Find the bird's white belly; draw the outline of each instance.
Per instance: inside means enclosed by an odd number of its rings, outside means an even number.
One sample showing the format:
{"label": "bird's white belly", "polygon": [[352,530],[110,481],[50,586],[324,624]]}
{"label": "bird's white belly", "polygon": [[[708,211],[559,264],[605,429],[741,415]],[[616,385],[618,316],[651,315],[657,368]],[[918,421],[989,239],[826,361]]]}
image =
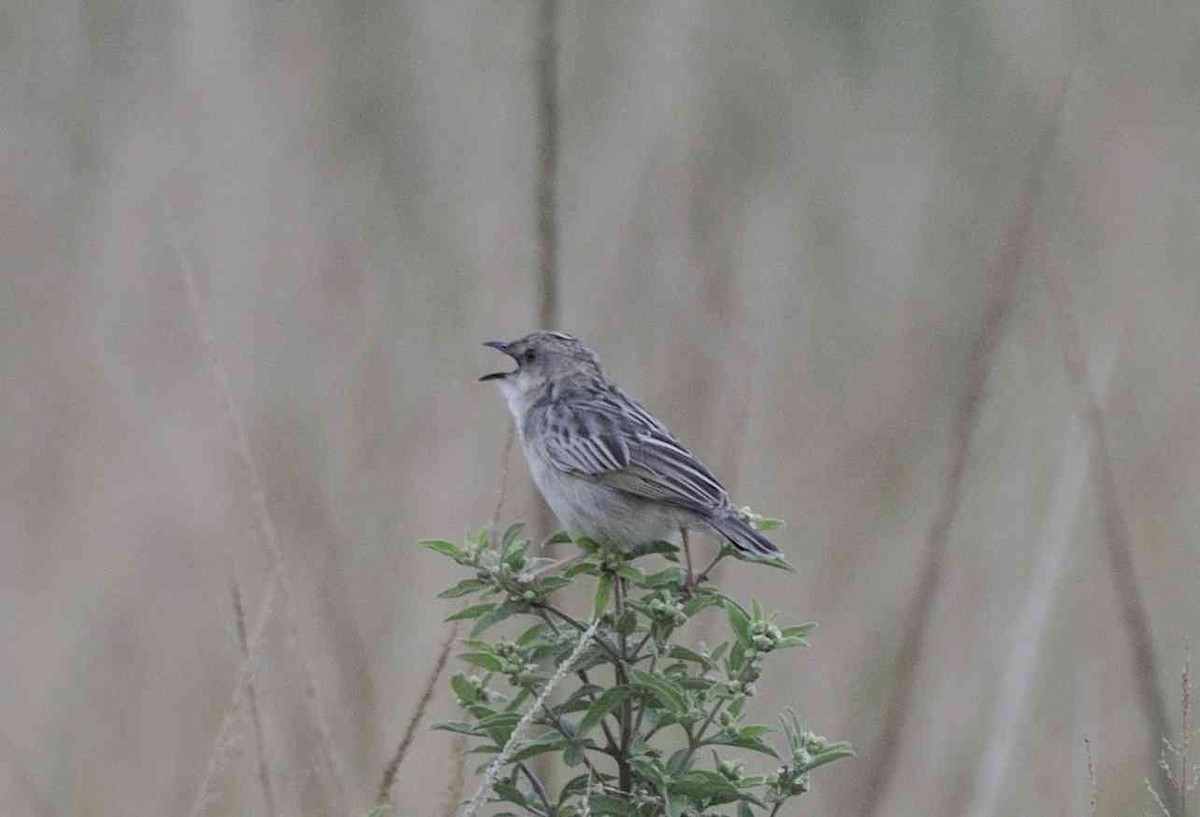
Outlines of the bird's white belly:
{"label": "bird's white belly", "polygon": [[685,521],[685,514],[662,504],[644,501],[587,478],[562,471],[547,460],[543,454],[523,441],[526,458],[534,482],[561,524],[574,536],[582,536],[613,545],[629,545],[661,540],[676,541],[679,525]]}

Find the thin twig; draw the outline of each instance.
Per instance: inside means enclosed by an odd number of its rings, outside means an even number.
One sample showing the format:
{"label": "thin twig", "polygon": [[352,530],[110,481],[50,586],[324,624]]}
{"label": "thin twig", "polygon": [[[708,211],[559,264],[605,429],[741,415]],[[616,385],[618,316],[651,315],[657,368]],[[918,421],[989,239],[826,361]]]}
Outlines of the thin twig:
{"label": "thin twig", "polygon": [[545,813],[549,817],[554,813],[546,791],[540,780],[533,772],[526,763],[522,762],[518,764],[519,770],[524,774],[529,781],[535,793],[541,801],[545,809]]}
{"label": "thin twig", "polygon": [[[278,814],[267,759],[266,738],[262,725],[258,704],[257,691],[252,678],[247,683],[247,700],[254,735],[259,779],[262,789],[268,817],[274,817]],[[235,576],[230,575],[231,593],[237,634],[244,662],[250,659],[249,643],[246,630],[244,610],[240,588]]]}
{"label": "thin twig", "polygon": [[426,680],[416,707],[410,718],[396,751],[386,768],[377,793],[376,804],[382,806],[390,804],[391,790],[397,773],[415,737],[418,727],[423,719],[447,664],[450,652],[457,639],[461,622],[456,620],[442,643],[434,666]]}
{"label": "thin twig", "polygon": [[[188,301],[227,420],[233,431],[236,450],[247,474],[260,534],[259,538],[267,553],[283,604],[289,640],[301,660],[304,694],[319,734],[319,743],[333,789],[331,799],[339,812],[345,802],[342,770],[333,745],[331,733],[317,694],[315,668],[299,637],[298,616],[277,531],[270,510],[263,481],[250,445],[249,436],[239,411],[223,360],[218,352],[214,334],[199,295],[191,265],[185,252],[169,199],[164,197],[164,219],[186,288]],[[202,809],[207,799],[207,787],[212,781],[206,779],[194,803]],[[211,754],[215,756],[222,748],[220,731]],[[220,764],[211,757],[208,767],[215,770]],[[253,673],[242,673],[249,684]],[[264,602],[261,609],[268,612],[272,607]],[[234,697],[241,698],[239,685]]]}
{"label": "thin twig", "polygon": [[474,817],[490,795],[501,769],[508,761],[517,745],[540,712],[546,700],[587,648],[601,621],[601,617],[597,616],[582,635],[572,652],[556,670],[513,730],[502,750],[489,765],[481,783],[461,817]]}
{"label": "thin twig", "polygon": [[963,481],[993,359],[1015,298],[1016,284],[1030,246],[1033,221],[1060,129],[1062,106],[1068,88],[1064,82],[1055,110],[1049,115],[1046,132],[1034,152],[1025,185],[995,265],[989,272],[990,294],[986,315],[972,348],[966,384],[959,401],[953,425],[951,461],[943,483],[942,496],[927,533],[919,581],[910,603],[895,663],[896,669],[884,715],[884,724],[872,754],[876,759],[865,785],[862,814],[869,816],[878,813],[898,762],[901,740],[911,715],[917,671],[931,623],[935,601],[941,589],[946,547],[952,522],[957,514]]}

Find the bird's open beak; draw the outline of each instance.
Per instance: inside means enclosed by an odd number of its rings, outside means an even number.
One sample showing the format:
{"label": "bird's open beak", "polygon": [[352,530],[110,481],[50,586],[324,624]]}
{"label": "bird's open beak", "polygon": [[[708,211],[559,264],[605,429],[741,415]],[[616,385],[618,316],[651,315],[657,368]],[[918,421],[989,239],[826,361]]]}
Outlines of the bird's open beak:
{"label": "bird's open beak", "polygon": [[[502,341],[486,341],[483,345],[504,353],[509,355],[509,344]],[[479,381],[486,381],[504,379],[515,372],[496,372],[482,376]]]}

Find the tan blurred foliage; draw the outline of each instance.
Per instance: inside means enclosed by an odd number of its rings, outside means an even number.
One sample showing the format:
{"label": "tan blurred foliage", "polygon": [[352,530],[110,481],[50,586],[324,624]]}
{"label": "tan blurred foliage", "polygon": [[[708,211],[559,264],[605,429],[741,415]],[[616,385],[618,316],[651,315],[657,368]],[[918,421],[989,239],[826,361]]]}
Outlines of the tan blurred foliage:
{"label": "tan blurred foliage", "polygon": [[[1043,278],[1063,275],[1089,367],[1101,369],[1113,473],[1164,676],[1176,677],[1184,637],[1196,635],[1200,468],[1200,272],[1200,19],[1193,4],[873,3],[574,3],[559,11],[561,324],[600,351],[612,373],[712,464],[739,500],[791,522],[783,537],[797,576],[728,568],[734,590],[823,625],[811,649],[794,657],[790,684],[763,691],[761,715],[795,703],[817,731],[854,741],[861,756],[824,777],[805,805],[811,814],[861,814],[907,611],[951,456],[951,430],[989,298],[989,278],[1063,75],[1073,77],[1008,317],[987,376],[907,721],[879,814],[1086,814],[1085,736],[1095,750],[1101,814],[1140,808],[1148,742],[1092,489],[1056,489],[1087,452]],[[276,534],[287,585],[265,620],[255,683],[264,749],[281,814],[359,814],[367,808],[439,648],[447,606],[431,598],[450,571],[414,542],[486,524],[496,495],[507,411],[475,378],[493,363],[479,341],[518,335],[536,323],[534,3],[50,0],[0,10],[0,374],[0,814],[187,814],[194,804],[243,662],[230,589],[237,580],[251,625],[261,611],[271,565],[248,467],[213,370],[222,368]],[[224,740],[207,814],[264,814],[251,721],[242,706]],[[396,782],[400,814],[442,814],[453,738],[422,730]],[[1031,643],[1013,644],[1046,548],[1069,536]],[[533,497],[522,463],[514,460],[506,519],[534,517]],[[1012,655],[1029,665],[1026,687],[1004,686]],[[184,270],[192,270],[200,309],[190,307]],[[443,690],[432,714],[454,712]]]}

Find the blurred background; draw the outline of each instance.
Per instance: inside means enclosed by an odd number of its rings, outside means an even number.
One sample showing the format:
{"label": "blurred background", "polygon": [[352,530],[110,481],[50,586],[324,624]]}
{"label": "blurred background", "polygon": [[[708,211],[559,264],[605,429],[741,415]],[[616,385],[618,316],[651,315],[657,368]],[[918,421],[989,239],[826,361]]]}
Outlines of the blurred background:
{"label": "blurred background", "polygon": [[[796,576],[731,564],[722,575],[733,591],[822,626],[809,649],[780,657],[752,711],[763,719],[792,704],[817,732],[854,742],[860,757],[825,770],[802,806],[809,815],[1088,815],[1094,787],[1097,814],[1143,813],[1161,731],[1178,734],[1185,641],[1197,634],[1200,320],[1200,6],[1190,0],[1038,3],[1024,0],[602,3],[255,0],[53,0],[6,3],[0,13],[0,332],[0,813],[17,815],[248,814],[359,815],[367,810],[437,658],[451,604],[432,597],[456,572],[415,540],[457,537],[488,522],[498,497],[508,417],[502,399],[475,379],[498,365],[481,340],[517,337],[548,319],[598,349],[611,373],[714,467],[739,502],[790,522],[780,537]],[[452,814],[455,738],[420,727],[392,792],[400,815]],[[504,521],[540,518],[523,461],[512,451]],[[443,678],[428,718],[455,716]]]}

